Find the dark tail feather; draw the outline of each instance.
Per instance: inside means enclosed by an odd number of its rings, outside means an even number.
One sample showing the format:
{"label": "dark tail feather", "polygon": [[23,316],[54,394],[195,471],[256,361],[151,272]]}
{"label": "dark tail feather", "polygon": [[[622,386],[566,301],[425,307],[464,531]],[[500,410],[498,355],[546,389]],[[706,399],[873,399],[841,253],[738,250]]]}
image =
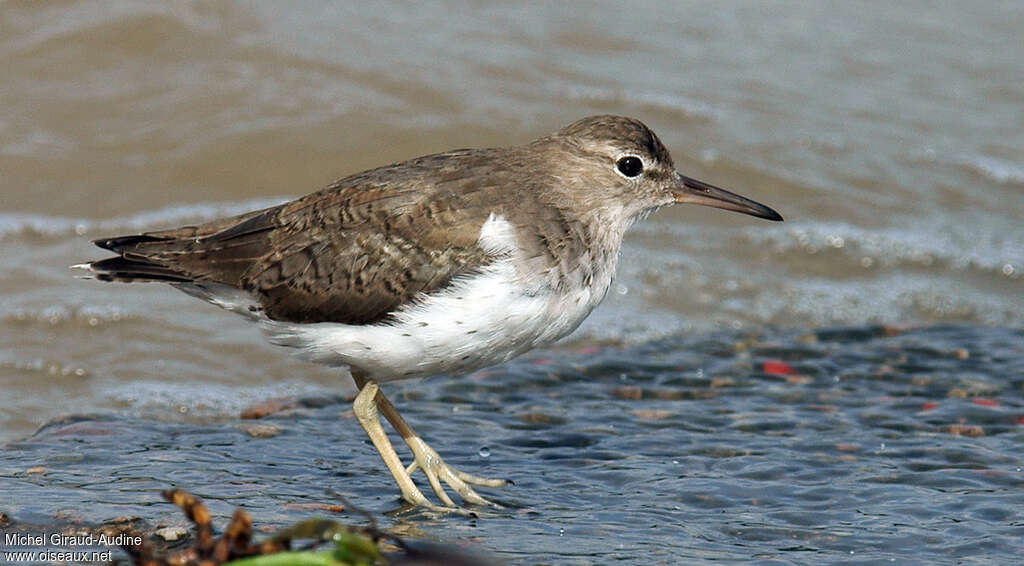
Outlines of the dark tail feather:
{"label": "dark tail feather", "polygon": [[269,239],[268,233],[275,228],[274,218],[278,207],[266,209],[202,224],[139,234],[97,239],[93,243],[120,256],[74,266],[92,272],[84,276],[106,281],[132,282],[137,281],[152,281],[172,283],[191,283],[196,282],[217,283],[233,287],[240,287],[240,279],[248,267],[267,253],[265,247]]}
{"label": "dark tail feather", "polygon": [[168,282],[176,282],[183,283],[192,281],[192,279],[179,273],[154,263],[121,257],[114,257],[85,264],[76,265],[72,267],[92,271],[92,277],[102,281],[136,282],[141,281]]}
{"label": "dark tail feather", "polygon": [[137,235],[125,236],[93,240],[93,243],[99,247],[112,251],[119,252],[125,248],[131,246],[141,243],[160,241],[166,239],[149,235],[141,234]]}

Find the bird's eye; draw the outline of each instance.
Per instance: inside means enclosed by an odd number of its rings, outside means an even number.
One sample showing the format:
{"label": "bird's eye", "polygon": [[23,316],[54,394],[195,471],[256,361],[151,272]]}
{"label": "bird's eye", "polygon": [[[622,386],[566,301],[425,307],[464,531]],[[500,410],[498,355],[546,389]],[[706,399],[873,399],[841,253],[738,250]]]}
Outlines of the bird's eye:
{"label": "bird's eye", "polygon": [[620,173],[627,177],[635,177],[642,173],[643,169],[643,163],[641,159],[635,156],[626,156],[621,158],[617,162],[617,168]]}

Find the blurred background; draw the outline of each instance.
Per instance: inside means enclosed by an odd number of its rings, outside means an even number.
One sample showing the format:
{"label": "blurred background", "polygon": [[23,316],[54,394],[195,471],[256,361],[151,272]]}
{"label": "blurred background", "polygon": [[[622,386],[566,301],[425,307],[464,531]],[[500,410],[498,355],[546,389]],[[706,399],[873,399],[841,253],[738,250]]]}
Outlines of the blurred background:
{"label": "blurred background", "polygon": [[3,250],[0,304],[0,440],[23,436],[58,413],[100,410],[170,419],[233,419],[240,407],[267,397],[339,391],[337,372],[289,359],[240,319],[162,286],[112,285],[76,280],[66,266],[103,256],[89,239],[206,220],[284,201],[366,168],[452,148],[520,144],[591,113],[615,113],[641,118],[661,136],[682,172],[766,203],[787,217],[782,225],[708,209],[679,206],[661,211],[631,232],[610,298],[565,344],[637,342],[672,333],[761,326],[812,327],[874,323],[910,325],[946,322],[1019,327],[1024,321],[1024,85],[1024,9],[1019,2],[933,3],[915,2],[677,2],[658,7],[608,2],[587,4],[424,3],[348,7],[331,2],[288,3],[6,2],[0,4],[0,241]]}

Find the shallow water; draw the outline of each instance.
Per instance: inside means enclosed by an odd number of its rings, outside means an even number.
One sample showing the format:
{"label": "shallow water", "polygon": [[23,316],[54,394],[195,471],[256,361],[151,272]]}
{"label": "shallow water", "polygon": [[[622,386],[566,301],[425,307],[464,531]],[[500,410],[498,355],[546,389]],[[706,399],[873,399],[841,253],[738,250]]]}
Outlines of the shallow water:
{"label": "shallow water", "polygon": [[[651,441],[688,447],[726,480],[737,457],[713,457],[720,438],[765,468],[768,479],[784,476],[795,457],[808,475],[818,463],[781,436],[832,425],[830,443],[847,434],[859,449],[837,455],[850,496],[793,493],[783,479],[765,488],[774,506],[737,510],[744,490],[729,483],[724,495],[711,491],[703,507],[679,495],[686,516],[659,511],[662,497],[616,499],[607,512],[585,502],[578,488],[554,508],[537,503],[554,493],[517,488],[509,498],[543,513],[478,523],[488,547],[512,554],[523,532],[565,533],[608,557],[607,532],[640,525],[620,517],[668,516],[643,536],[691,557],[743,559],[736,540],[753,556],[773,552],[798,518],[836,502],[860,509],[844,519],[855,534],[799,528],[793,543],[837,553],[843,542],[869,547],[885,521],[871,514],[877,501],[913,497],[920,521],[897,527],[906,549],[926,538],[925,528],[949,528],[941,540],[955,557],[1021,526],[1019,518],[985,519],[960,532],[942,518],[973,519],[949,501],[923,511],[942,485],[976,479],[955,465],[889,485],[858,469],[892,465],[891,434],[984,454],[983,470],[1022,452],[1017,429],[983,420],[1020,409],[1020,336],[1024,320],[1024,47],[1018,38],[1024,14],[1019,2],[934,3],[676,3],[652,11],[605,1],[581,11],[571,6],[458,5],[346,7],[324,1],[296,9],[272,2],[180,4],[117,1],[102,4],[10,2],[0,5],[0,263],[0,441],[21,441],[50,419],[69,412],[107,415],[120,440],[149,451],[152,438],[199,436],[240,442],[233,425],[241,409],[271,396],[336,397],[352,387],[337,372],[292,360],[236,318],[160,286],[121,286],[74,280],[66,266],[102,256],[89,239],[210,219],[290,199],[361,169],[457,147],[521,144],[587,114],[610,112],[640,117],[659,133],[682,172],[770,204],[788,219],[783,225],[691,206],[666,208],[632,229],[610,297],[564,344],[531,358],[550,358],[568,376],[591,362],[570,352],[596,346],[621,356],[622,387],[647,387],[647,353],[705,359],[702,343],[767,328],[818,329],[838,326],[958,324],[954,330],[925,331],[913,367],[861,381],[862,395],[889,410],[854,409],[837,423],[835,412],[788,409],[780,391],[820,391],[827,376],[856,372],[863,362],[836,355],[810,385],[749,376],[721,389],[761,411],[733,419],[690,420],[722,398],[608,400],[573,378],[523,389],[541,376],[528,361],[497,369],[501,386],[488,398],[473,379],[395,385],[428,399],[470,388],[482,415],[493,400],[574,410],[573,396],[619,409],[611,433],[597,433],[607,474],[573,480],[567,472],[550,472],[559,482],[595,483],[594,492],[638,491],[662,465],[650,458],[615,460]],[[507,428],[478,419],[429,429],[452,457],[516,472],[512,458],[546,474],[554,462],[585,468],[591,461],[562,457],[594,422],[578,413],[522,425],[530,438],[554,438],[550,447],[499,445],[488,437]],[[921,413],[879,402],[881,390],[945,399],[948,391],[917,384],[945,362],[963,370],[953,399]],[[289,420],[289,431],[330,429],[340,455],[363,439],[353,422],[333,422],[341,406]],[[157,468],[140,492],[62,492],[102,514],[103,501],[137,503],[176,475]],[[382,494],[377,511],[393,504],[374,455],[360,451],[351,495]],[[682,402],[687,412],[648,422],[628,411]],[[986,437],[953,437],[940,429],[962,417],[983,427]],[[958,333],[978,347],[966,361],[925,352],[956,347]],[[67,434],[100,451],[81,456],[91,466],[113,456],[74,426]],[[451,409],[401,402],[415,423]],[[729,498],[730,528],[710,520],[720,496]],[[269,458],[246,482],[280,482]],[[803,331],[766,330],[798,352]],[[1004,395],[995,409],[969,401],[991,395],[980,383]],[[19,462],[65,446],[58,443],[40,452],[4,451]],[[927,444],[908,459],[942,462]],[[664,377],[667,391],[687,391],[686,379]],[[486,441],[493,451],[485,463],[469,456]],[[577,552],[555,538],[541,551]],[[285,495],[256,504],[268,513]],[[719,548],[716,533],[739,533]],[[480,434],[468,447],[455,434]],[[0,488],[0,511],[14,508]]]}
{"label": "shallow water", "polygon": [[[676,337],[636,346],[534,356],[460,380],[437,379],[397,385],[388,389],[405,416],[450,463],[473,473],[514,479],[516,486],[485,491],[508,509],[480,512],[480,518],[439,517],[423,512],[387,514],[400,509],[391,480],[345,404],[325,399],[257,421],[232,421],[215,425],[176,424],[126,417],[81,417],[52,423],[26,440],[9,443],[0,452],[0,475],[6,485],[7,513],[26,524],[52,524],[54,516],[95,524],[127,514],[155,524],[185,524],[175,507],[157,503],[159,490],[179,485],[206,499],[223,526],[234,506],[244,506],[259,527],[279,527],[312,514],[302,503],[332,502],[328,487],[379,517],[382,527],[409,536],[435,538],[486,550],[512,564],[674,563],[839,564],[1011,564],[1024,552],[1024,456],[1024,332],[952,326],[905,330],[879,327],[847,327],[805,332],[768,330]],[[254,439],[244,431],[255,423],[279,428],[277,436]],[[358,513],[333,515],[350,524],[364,521]]]}

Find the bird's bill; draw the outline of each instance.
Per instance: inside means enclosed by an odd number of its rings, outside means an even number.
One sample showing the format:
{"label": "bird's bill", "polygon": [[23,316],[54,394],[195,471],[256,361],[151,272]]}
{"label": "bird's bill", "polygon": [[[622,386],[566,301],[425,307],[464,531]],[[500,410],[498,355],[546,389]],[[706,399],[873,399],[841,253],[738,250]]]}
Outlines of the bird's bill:
{"label": "bird's bill", "polygon": [[742,213],[774,221],[782,221],[783,217],[771,208],[739,195],[692,178],[678,174],[679,183],[673,192],[677,203],[687,203],[708,206]]}

